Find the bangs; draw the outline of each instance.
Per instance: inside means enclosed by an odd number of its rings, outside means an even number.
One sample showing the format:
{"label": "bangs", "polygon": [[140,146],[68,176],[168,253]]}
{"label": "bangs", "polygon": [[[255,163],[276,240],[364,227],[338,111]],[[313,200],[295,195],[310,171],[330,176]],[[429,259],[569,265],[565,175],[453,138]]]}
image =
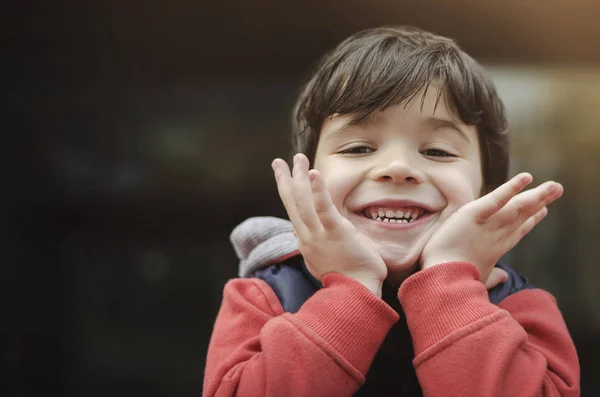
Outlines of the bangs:
{"label": "bangs", "polygon": [[340,52],[321,69],[323,73],[316,77],[315,85],[322,87],[321,94],[310,99],[304,114],[314,116],[314,121],[321,120],[335,114],[355,114],[358,119],[366,117],[376,110],[381,110],[403,103],[409,104],[414,100],[421,100],[421,107],[428,89],[433,88],[437,90],[436,108],[443,94],[449,112],[468,125],[474,125],[480,123],[481,107],[476,102],[477,92],[481,90],[473,76],[477,74],[476,63],[458,49],[451,40],[429,46],[417,45],[413,46],[388,36],[364,45],[359,41]]}

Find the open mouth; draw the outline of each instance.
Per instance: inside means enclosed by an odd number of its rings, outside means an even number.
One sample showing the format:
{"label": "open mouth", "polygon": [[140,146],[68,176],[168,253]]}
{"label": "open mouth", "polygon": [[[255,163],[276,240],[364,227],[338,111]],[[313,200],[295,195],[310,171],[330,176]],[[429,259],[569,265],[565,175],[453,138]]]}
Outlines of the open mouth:
{"label": "open mouth", "polygon": [[361,214],[367,218],[380,222],[389,223],[410,223],[428,214],[429,212],[423,208],[419,207],[388,208],[388,207],[366,207]]}

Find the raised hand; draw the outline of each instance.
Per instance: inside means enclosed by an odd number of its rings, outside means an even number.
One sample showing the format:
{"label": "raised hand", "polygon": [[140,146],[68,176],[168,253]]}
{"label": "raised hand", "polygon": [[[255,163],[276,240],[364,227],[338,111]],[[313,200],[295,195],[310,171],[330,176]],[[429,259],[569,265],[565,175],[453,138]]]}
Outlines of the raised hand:
{"label": "raised hand", "polygon": [[309,161],[305,155],[297,154],[294,158],[294,166],[291,175],[288,164],[280,159],[275,159],[272,164],[279,194],[295,230],[300,251],[311,274],[320,280],[328,273],[333,272],[342,273],[357,280],[381,297],[381,285],[387,274],[387,269],[383,260],[368,237],[358,231],[351,222],[342,216],[334,206],[322,175],[316,170],[309,170]]}
{"label": "raised hand", "polygon": [[462,207],[447,219],[431,237],[422,252],[420,262],[423,269],[443,263],[457,261],[470,262],[478,268],[482,281],[488,280],[494,266],[501,256],[511,249],[547,215],[547,205],[562,196],[563,188],[560,184],[550,181],[530,190],[518,193],[533,180],[530,174],[523,173],[516,176],[492,192]]}

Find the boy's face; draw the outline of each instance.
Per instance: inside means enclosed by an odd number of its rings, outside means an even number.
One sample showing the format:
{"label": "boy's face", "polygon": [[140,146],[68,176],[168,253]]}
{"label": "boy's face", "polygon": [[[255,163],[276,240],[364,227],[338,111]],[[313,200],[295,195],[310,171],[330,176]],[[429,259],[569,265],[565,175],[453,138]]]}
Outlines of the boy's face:
{"label": "boy's face", "polygon": [[371,238],[388,267],[390,278],[402,279],[412,272],[425,245],[434,231],[457,209],[478,197],[482,187],[481,163],[477,131],[474,126],[466,126],[449,112],[442,94],[436,109],[437,90],[430,86],[421,108],[421,98],[418,94],[412,102],[375,112],[361,123],[350,123],[352,115],[336,115],[324,121],[318,143],[314,165],[323,175],[334,204],[342,216],[350,220],[358,230]]}

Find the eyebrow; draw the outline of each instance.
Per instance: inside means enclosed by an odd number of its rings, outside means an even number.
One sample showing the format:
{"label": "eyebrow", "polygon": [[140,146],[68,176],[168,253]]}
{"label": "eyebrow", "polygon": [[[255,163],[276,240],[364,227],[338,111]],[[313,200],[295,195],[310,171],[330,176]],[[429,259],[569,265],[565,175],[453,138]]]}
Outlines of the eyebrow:
{"label": "eyebrow", "polygon": [[429,117],[423,122],[434,130],[444,129],[448,129],[454,132],[464,140],[469,143],[471,143],[470,139],[465,132],[461,129],[459,124],[452,120],[434,117]]}
{"label": "eyebrow", "polygon": [[[377,122],[377,117],[371,113],[369,115],[362,117],[354,117],[350,120],[340,127],[329,133],[325,139],[326,141],[337,137],[343,136],[346,132],[353,127],[358,127],[365,128],[374,124]],[[459,123],[449,119],[434,117],[433,116],[425,119],[424,124],[436,131],[436,130],[447,129],[457,134],[462,139],[468,143],[471,143],[471,141],[465,132],[460,127]]]}
{"label": "eyebrow", "polygon": [[346,133],[353,127],[358,127],[365,128],[370,126],[376,123],[377,118],[372,112],[367,115],[362,117],[358,116],[352,117],[350,120],[340,127],[329,133],[325,139],[327,142],[327,140],[342,136]]}

